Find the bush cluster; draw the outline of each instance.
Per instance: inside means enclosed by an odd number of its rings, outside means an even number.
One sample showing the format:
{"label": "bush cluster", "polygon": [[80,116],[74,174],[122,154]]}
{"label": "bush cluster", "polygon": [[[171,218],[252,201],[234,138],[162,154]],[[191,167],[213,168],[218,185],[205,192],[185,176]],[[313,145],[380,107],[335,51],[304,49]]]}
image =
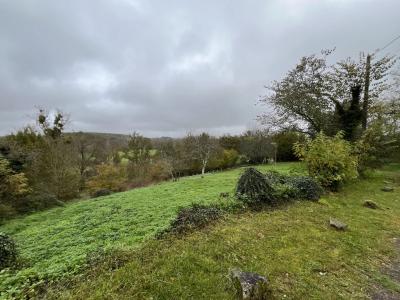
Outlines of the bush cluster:
{"label": "bush cluster", "polygon": [[270,183],[274,190],[276,198],[281,199],[297,199],[314,200],[314,201],[319,199],[323,192],[322,188],[317,181],[310,177],[306,176],[290,176],[279,173],[275,171],[270,171],[265,174],[265,176]]}
{"label": "bush cluster", "polygon": [[0,270],[11,266],[15,264],[16,262],[17,256],[17,252],[15,242],[7,234],[0,232]]}
{"label": "bush cluster", "polygon": [[208,206],[200,204],[193,204],[190,206],[185,208],[181,208],[178,212],[177,217],[170,223],[170,227],[168,229],[161,233],[161,235],[167,233],[182,234],[190,231],[194,229],[198,229],[203,228],[222,217],[223,213],[223,210],[217,206],[213,205]]}
{"label": "bush cluster", "polygon": [[296,144],[294,148],[297,156],[306,163],[308,169],[309,175],[317,180],[324,187],[333,190],[337,190],[341,185],[350,180],[358,177],[358,157],[354,154],[354,150],[350,142],[343,139],[343,134],[340,133],[333,137],[329,137],[322,133],[319,133],[314,140],[308,142],[303,144]]}
{"label": "bush cluster", "polygon": [[95,191],[91,194],[92,198],[95,198],[109,195],[113,192],[112,191],[106,188],[102,189],[100,189]]}
{"label": "bush cluster", "polygon": [[254,168],[247,168],[241,176],[237,184],[236,191],[236,196],[242,201],[248,204],[272,204],[275,200],[274,191],[267,179],[263,174]]}
{"label": "bush cluster", "polygon": [[322,188],[317,181],[310,177],[306,176],[292,176],[294,177],[289,177],[288,183],[292,188],[295,193],[295,197],[300,199],[304,199],[316,201],[320,198],[323,192]]}
{"label": "bush cluster", "polygon": [[239,199],[249,204],[275,204],[290,199],[318,200],[324,191],[317,181],[310,177],[306,176],[290,176],[279,173],[275,171],[268,171],[265,175],[251,167],[243,173],[238,182],[236,194]]}

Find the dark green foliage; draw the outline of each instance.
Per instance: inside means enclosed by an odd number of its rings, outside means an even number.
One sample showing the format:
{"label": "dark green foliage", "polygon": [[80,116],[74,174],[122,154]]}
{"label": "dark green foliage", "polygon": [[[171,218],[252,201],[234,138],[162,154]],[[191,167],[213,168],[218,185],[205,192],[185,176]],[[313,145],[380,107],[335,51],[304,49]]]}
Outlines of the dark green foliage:
{"label": "dark green foliage", "polygon": [[176,218],[171,223],[169,228],[161,234],[169,232],[176,234],[182,234],[191,230],[203,228],[222,217],[223,213],[222,209],[215,205],[192,204],[190,207],[180,209]]}
{"label": "dark green foliage", "polygon": [[62,206],[63,202],[58,200],[56,196],[53,194],[45,192],[36,192],[24,198],[24,205],[22,205],[21,204],[19,212],[24,213],[41,210],[56,206]]}
{"label": "dark green foliage", "polygon": [[0,270],[11,266],[16,263],[17,256],[17,252],[16,248],[15,243],[7,234],[0,232]]}
{"label": "dark green foliage", "polygon": [[274,191],[270,184],[264,175],[260,172],[253,168],[247,168],[240,178],[237,184],[236,190],[236,194],[239,199],[244,202],[251,204],[255,204],[268,203],[270,204],[274,202],[275,198],[273,194]]}
{"label": "dark green foliage", "polygon": [[247,160],[247,163],[254,164],[258,164],[266,162],[268,158],[272,158],[274,154],[274,147],[271,142],[272,142],[271,137],[268,131],[264,130],[256,130],[254,131],[247,131],[241,136],[240,153],[246,156]]}
{"label": "dark green foliage", "polygon": [[265,177],[271,185],[281,184],[285,184],[287,181],[288,176],[282,174],[276,171],[271,170],[271,171],[266,172]]}
{"label": "dark green foliage", "polygon": [[341,103],[337,102],[336,105],[335,116],[338,123],[337,128],[344,132],[344,138],[349,141],[354,141],[358,138],[360,133],[359,131],[362,119],[362,111],[360,105],[361,86],[358,85],[351,88],[352,97],[350,105],[345,105],[348,103]]}
{"label": "dark green foliage", "polygon": [[293,188],[293,190],[296,194],[296,198],[311,200],[316,201],[320,198],[323,192],[323,188],[319,185],[317,181],[310,177],[306,176],[298,176],[296,177],[290,177],[289,180],[288,184]]}
{"label": "dark green foliage", "polygon": [[282,199],[295,199],[318,200],[323,192],[322,188],[317,181],[310,177],[306,176],[287,176],[275,171],[269,171],[264,175],[273,188],[275,197]]}
{"label": "dark green foliage", "polygon": [[92,198],[96,198],[98,197],[110,195],[112,192],[111,190],[107,189],[101,189],[96,191],[92,194]]}
{"label": "dark green foliage", "polygon": [[300,142],[304,140],[304,135],[300,134],[297,132],[289,130],[284,130],[279,132],[272,135],[273,142],[277,145],[276,158],[277,161],[297,161],[298,159],[293,151],[293,147],[295,143]]}

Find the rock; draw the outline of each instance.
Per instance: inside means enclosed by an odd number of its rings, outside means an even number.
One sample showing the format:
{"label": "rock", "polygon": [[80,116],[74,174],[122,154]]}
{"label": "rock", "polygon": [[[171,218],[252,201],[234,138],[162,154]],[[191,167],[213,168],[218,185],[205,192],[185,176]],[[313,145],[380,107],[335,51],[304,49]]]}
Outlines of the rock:
{"label": "rock", "polygon": [[333,227],[338,230],[342,230],[343,231],[347,229],[347,224],[344,223],[336,219],[330,218],[330,220],[329,224],[332,228]]}
{"label": "rock", "polygon": [[389,186],[386,186],[380,189],[385,192],[390,192],[394,191],[394,188]]}
{"label": "rock", "polygon": [[363,204],[363,206],[369,208],[374,209],[378,209],[379,207],[376,203],[370,200],[365,200]]}
{"label": "rock", "polygon": [[222,198],[228,198],[229,197],[229,193],[227,192],[221,192],[219,197]]}
{"label": "rock", "polygon": [[268,281],[265,277],[255,273],[248,272],[244,272],[237,269],[231,270],[231,277],[238,294],[239,298],[245,300],[258,300],[269,299],[268,294],[269,296],[268,285]]}

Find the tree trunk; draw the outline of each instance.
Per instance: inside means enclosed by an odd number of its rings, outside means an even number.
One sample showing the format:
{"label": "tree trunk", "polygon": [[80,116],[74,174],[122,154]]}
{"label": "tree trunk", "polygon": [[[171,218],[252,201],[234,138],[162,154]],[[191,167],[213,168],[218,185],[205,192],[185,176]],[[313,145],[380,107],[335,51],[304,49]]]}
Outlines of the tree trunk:
{"label": "tree trunk", "polygon": [[366,60],[365,80],[364,89],[364,96],[362,112],[362,129],[366,131],[367,125],[368,114],[369,102],[369,95],[370,79],[371,61],[371,57],[368,53]]}
{"label": "tree trunk", "polygon": [[204,176],[207,163],[207,159],[205,159],[204,161],[203,159],[202,168],[202,176]]}

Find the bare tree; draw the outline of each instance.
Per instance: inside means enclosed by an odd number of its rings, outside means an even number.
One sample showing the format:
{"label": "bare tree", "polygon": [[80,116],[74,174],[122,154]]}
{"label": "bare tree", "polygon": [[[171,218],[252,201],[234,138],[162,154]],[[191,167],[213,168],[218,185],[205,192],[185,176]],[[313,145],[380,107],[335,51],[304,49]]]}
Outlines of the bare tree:
{"label": "bare tree", "polygon": [[216,152],[218,147],[218,143],[216,139],[208,134],[204,132],[196,136],[189,133],[184,139],[183,142],[186,154],[186,160],[193,160],[199,163],[201,170],[201,174],[204,175],[208,164],[212,155]]}

